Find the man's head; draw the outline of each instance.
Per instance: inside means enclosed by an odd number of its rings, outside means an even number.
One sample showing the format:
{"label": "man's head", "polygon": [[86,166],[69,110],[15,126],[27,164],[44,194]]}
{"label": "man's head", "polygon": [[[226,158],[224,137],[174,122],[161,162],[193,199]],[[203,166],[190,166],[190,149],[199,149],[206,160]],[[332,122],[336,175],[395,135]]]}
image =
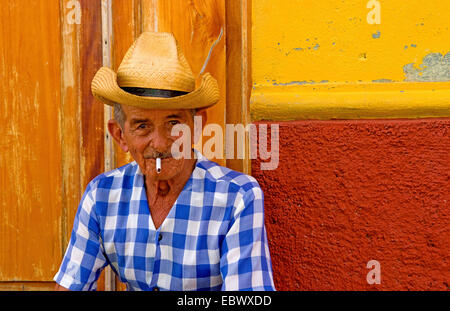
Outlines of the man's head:
{"label": "man's head", "polygon": [[[138,164],[145,175],[151,179],[166,180],[174,178],[179,174],[187,164],[189,159],[182,158],[178,159],[173,158],[171,152],[172,144],[181,137],[172,135],[172,128],[178,124],[186,124],[190,129],[191,136],[190,138],[193,142],[194,128],[194,113],[202,117],[202,123],[206,122],[206,112],[204,108],[197,111],[189,109],[153,110],[124,105],[115,104],[114,109],[114,119],[108,122],[108,128],[111,135],[115,140],[124,152],[130,152],[133,158]],[[160,174],[156,173],[155,164],[158,157],[162,159],[162,170]]]}
{"label": "man's head", "polygon": [[[186,152],[182,152],[186,158],[176,159],[171,156],[172,145],[180,136],[172,136],[172,128],[178,124],[185,124],[191,129],[191,143],[194,135],[193,122],[193,117],[195,113],[202,116],[202,123],[206,122],[206,114],[205,109],[217,103],[220,97],[217,81],[209,74],[205,73],[197,84],[193,73],[182,51],[173,34],[167,33],[143,32],[126,53],[116,73],[109,68],[103,67],[97,72],[92,82],[92,93],[99,100],[109,105],[115,105],[114,120],[110,120],[108,124],[109,132],[125,152],[129,151],[147,177],[162,180],[172,179],[188,165],[193,163],[192,158],[187,160]],[[162,159],[162,170],[160,174],[156,174],[155,163],[158,157]]]}

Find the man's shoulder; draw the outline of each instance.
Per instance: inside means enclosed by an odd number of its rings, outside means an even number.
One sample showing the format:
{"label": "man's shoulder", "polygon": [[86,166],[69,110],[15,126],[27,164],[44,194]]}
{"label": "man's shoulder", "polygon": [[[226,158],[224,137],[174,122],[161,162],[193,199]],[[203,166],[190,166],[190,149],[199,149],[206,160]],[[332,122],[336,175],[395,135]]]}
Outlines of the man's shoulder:
{"label": "man's shoulder", "polygon": [[[89,187],[94,189],[95,188],[110,189],[115,187],[115,184],[119,184],[123,187],[123,183],[132,183],[134,177],[138,170],[138,164],[135,161],[109,171],[103,173],[97,176],[89,183]],[[120,180],[120,182],[116,181]]]}
{"label": "man's shoulder", "polygon": [[263,206],[264,194],[259,184],[255,178],[251,176],[220,165],[212,161],[202,159],[197,166],[200,170],[195,177],[201,179],[201,185],[200,189],[208,193],[214,193],[214,195],[208,195],[207,198],[213,198],[212,206],[233,206],[235,215],[250,205],[252,213],[263,212]]}
{"label": "man's shoulder", "polygon": [[215,162],[203,158],[198,164],[198,167],[202,169],[203,171],[201,175],[206,181],[217,183],[223,183],[232,189],[229,190],[235,189],[240,191],[247,192],[253,189],[257,189],[260,190],[260,187],[256,179],[253,177],[244,173],[236,171],[226,167],[222,166]]}

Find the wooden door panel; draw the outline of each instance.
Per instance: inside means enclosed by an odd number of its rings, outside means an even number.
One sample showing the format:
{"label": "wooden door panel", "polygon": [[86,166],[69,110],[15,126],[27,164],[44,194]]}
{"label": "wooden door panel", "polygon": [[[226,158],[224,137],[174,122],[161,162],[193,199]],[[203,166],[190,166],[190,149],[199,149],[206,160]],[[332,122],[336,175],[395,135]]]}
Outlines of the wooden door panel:
{"label": "wooden door panel", "polygon": [[51,281],[61,259],[61,187],[62,183],[61,164],[60,117],[60,57],[61,47],[59,23],[59,0],[43,1],[17,0],[19,1],[4,1],[0,7],[0,97],[2,101],[0,111],[0,167],[0,281]]}
{"label": "wooden door panel", "polygon": [[[112,68],[116,72],[125,54],[134,41],[139,35],[141,32],[141,23],[140,14],[141,6],[139,0],[129,0],[125,1],[112,1],[112,31],[113,41],[111,55],[112,53]],[[129,152],[124,153],[117,144],[114,144],[115,160],[116,168],[134,161]]]}

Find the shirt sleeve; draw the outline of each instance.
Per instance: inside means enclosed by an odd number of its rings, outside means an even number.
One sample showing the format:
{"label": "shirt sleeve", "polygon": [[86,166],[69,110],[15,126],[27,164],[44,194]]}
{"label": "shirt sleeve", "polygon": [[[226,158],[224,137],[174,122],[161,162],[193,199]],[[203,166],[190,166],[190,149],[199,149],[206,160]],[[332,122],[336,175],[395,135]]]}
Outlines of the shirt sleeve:
{"label": "shirt sleeve", "polygon": [[238,197],[235,206],[234,215],[230,225],[230,229],[224,239],[221,249],[221,253],[220,268],[223,280],[222,290],[231,291],[253,291],[275,290],[273,279],[272,268],[268,244],[267,235],[264,224],[264,202],[263,193],[259,186],[255,180],[256,186]]}
{"label": "shirt sleeve", "polygon": [[80,291],[83,290],[96,290],[97,285],[97,281],[102,270],[106,266],[107,261],[103,253],[100,238],[100,229],[95,212],[94,190],[91,182],[88,186],[82,198],[75,217],[70,241],[65,253],[61,266],[54,279],[58,284],[70,290]]}

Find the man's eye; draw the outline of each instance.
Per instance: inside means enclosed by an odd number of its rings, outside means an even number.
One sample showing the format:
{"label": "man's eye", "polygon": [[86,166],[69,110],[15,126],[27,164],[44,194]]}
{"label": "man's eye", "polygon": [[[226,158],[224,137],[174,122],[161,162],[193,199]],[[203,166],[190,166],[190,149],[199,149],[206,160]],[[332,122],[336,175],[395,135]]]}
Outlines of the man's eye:
{"label": "man's eye", "polygon": [[140,124],[137,126],[136,125],[136,130],[139,131],[147,131],[151,128],[150,127],[148,124],[142,123]]}
{"label": "man's eye", "polygon": [[181,123],[177,120],[172,120],[168,122],[173,126]]}

